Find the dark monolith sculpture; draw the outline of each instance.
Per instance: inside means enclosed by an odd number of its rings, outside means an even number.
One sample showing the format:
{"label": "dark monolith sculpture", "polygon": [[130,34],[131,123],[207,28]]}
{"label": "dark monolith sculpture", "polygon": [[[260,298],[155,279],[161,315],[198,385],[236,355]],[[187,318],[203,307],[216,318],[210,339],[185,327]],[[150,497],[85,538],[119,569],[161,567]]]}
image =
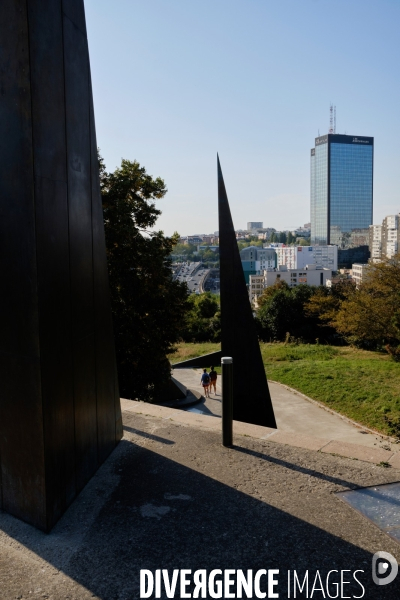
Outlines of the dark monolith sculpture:
{"label": "dark monolith sculpture", "polygon": [[220,259],[221,336],[222,356],[228,356],[233,358],[233,419],[239,421],[276,428],[276,424],[266,376],[259,345],[253,316],[246,285],[231,214],[219,159],[217,157],[218,168],[219,241]]}
{"label": "dark monolith sculpture", "polygon": [[89,61],[83,0],[1,0],[0,7],[0,229],[2,271],[0,359],[1,371],[0,426],[1,508],[45,531],[49,530],[115,447],[122,434],[121,418],[110,307],[103,221],[100,193]]}

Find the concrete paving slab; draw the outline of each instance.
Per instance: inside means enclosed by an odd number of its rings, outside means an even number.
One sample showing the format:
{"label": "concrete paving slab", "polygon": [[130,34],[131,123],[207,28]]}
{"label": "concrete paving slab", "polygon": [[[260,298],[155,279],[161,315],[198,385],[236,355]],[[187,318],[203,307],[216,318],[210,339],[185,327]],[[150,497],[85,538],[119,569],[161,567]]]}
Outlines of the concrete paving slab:
{"label": "concrete paving slab", "polygon": [[330,442],[320,450],[327,453],[336,454],[345,457],[353,458],[377,464],[383,462],[388,463],[394,452],[378,448],[372,448],[350,443],[340,442],[335,440]]}
{"label": "concrete paving slab", "polygon": [[204,427],[208,429],[216,429],[221,430],[221,420],[220,418],[202,414],[189,413],[188,411],[175,410],[173,414],[169,418],[178,423],[188,424],[192,426]]}
{"label": "concrete paving slab", "polygon": [[301,448],[305,448],[311,450],[319,450],[328,444],[329,440],[314,437],[310,435],[291,433],[284,431],[277,430],[277,431],[268,437],[268,439],[275,443],[279,443]]}
{"label": "concrete paving slab", "polygon": [[400,452],[398,451],[389,459],[389,463],[395,468],[396,468],[400,469]]}
{"label": "concrete paving slab", "polygon": [[132,412],[164,418],[168,418],[174,414],[174,410],[168,407],[164,407],[144,402],[135,401],[121,398],[121,409],[128,412]]}

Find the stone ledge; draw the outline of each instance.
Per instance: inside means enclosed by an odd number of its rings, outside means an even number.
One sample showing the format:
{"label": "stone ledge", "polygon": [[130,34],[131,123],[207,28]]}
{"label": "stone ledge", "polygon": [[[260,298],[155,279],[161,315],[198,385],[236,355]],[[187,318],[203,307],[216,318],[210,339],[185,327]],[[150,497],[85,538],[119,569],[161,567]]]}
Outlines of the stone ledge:
{"label": "stone ledge", "polygon": [[329,443],[329,440],[314,437],[306,435],[287,432],[280,430],[276,430],[272,435],[268,437],[268,441],[284,444],[316,451],[321,449]]}
{"label": "stone ledge", "polygon": [[400,451],[397,451],[388,461],[390,465],[395,468],[400,469]]}
{"label": "stone ledge", "polygon": [[156,417],[167,418],[171,417],[177,411],[174,409],[144,402],[140,402],[121,398],[121,411],[133,412]]}
{"label": "stone ledge", "polygon": [[[276,443],[332,454],[376,464],[383,462],[390,464],[393,468],[400,469],[400,451],[395,453],[383,449],[364,446],[341,441],[318,438],[311,436],[287,432],[242,422],[234,421],[233,426],[234,435],[241,435],[270,441]],[[214,430],[222,430],[221,418],[217,417],[168,408],[143,402],[121,399],[121,411],[133,412],[163,419],[168,419],[183,425]]]}
{"label": "stone ledge", "polygon": [[346,442],[335,441],[331,441],[320,451],[332,454],[338,454],[345,457],[371,462],[377,464],[381,462],[389,462],[389,459],[393,456],[393,452],[378,448],[371,448]]}

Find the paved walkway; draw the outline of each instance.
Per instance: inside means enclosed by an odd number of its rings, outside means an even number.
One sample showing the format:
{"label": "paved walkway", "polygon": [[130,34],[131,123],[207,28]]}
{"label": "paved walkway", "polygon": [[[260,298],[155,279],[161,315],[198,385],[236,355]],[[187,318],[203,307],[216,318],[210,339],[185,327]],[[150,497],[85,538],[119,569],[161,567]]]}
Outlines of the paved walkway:
{"label": "paved walkway", "polygon": [[[308,400],[302,395],[278,383],[269,382],[269,386],[278,429],[285,432],[303,435],[309,435],[321,438],[371,447],[383,448],[390,450],[393,445],[386,438],[370,432],[366,429],[356,426],[336,413],[331,412]],[[202,403],[188,409],[192,412],[216,416],[221,416],[221,405],[222,399],[220,381],[220,376],[217,385],[217,395],[213,394]],[[200,385],[201,369],[174,369],[174,377],[188,387],[202,393],[202,386]]]}

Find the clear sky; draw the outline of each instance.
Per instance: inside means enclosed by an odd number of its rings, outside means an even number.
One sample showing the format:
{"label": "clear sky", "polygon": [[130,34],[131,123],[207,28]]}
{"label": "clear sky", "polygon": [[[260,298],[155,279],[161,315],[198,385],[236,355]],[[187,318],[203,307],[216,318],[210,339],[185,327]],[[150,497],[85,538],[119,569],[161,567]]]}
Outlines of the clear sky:
{"label": "clear sky", "polygon": [[316,135],[328,133],[330,102],[337,106],[337,132],[375,137],[374,186],[374,223],[380,223],[384,216],[400,212],[400,0],[85,0],[92,74],[98,144],[109,171],[118,166],[122,158],[137,160],[150,174],[164,178],[169,192],[157,205],[163,212],[157,226],[170,236],[176,229],[181,235],[212,232],[218,229],[216,153],[219,153],[235,227],[245,229],[248,221],[261,221],[277,229],[290,229],[309,221],[309,157]]}

